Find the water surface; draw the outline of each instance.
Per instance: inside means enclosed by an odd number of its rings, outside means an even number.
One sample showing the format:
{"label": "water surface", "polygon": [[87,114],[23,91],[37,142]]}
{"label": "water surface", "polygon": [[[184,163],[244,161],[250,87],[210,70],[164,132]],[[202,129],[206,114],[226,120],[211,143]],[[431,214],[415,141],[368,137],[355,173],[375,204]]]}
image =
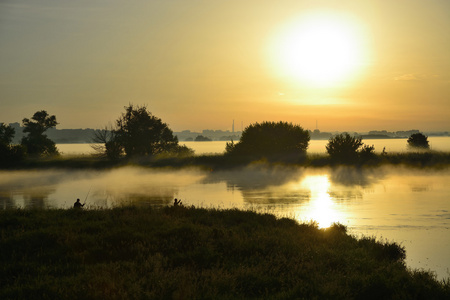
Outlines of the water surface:
{"label": "water surface", "polygon": [[[386,152],[403,152],[407,151],[407,138],[403,139],[364,139],[363,142],[368,145],[374,145],[376,153],[381,153],[384,147]],[[192,141],[183,141],[179,144],[185,145],[194,150],[196,155],[207,154],[220,154],[224,152],[227,141],[196,142]],[[64,155],[86,155],[96,153],[89,144],[57,144],[58,150]],[[450,151],[450,137],[429,137],[428,139],[432,150],[441,151]],[[311,140],[308,149],[308,153],[326,153],[325,145],[328,143],[328,140]]]}
{"label": "water surface", "polygon": [[184,204],[200,207],[249,209],[308,222],[315,221],[321,227],[327,227],[336,222],[346,225],[354,235],[364,234],[400,243],[407,248],[407,262],[410,267],[434,270],[440,278],[449,277],[450,259],[450,184],[450,169],[427,171],[418,169],[394,168],[356,169],[352,168],[314,169],[275,167],[268,168],[263,165],[256,164],[238,171],[202,171],[198,169],[168,170],[158,170],[134,167],[98,171],[74,170],[0,171],[0,204],[2,208],[20,207],[29,208],[71,208],[77,197],[86,202],[86,208],[111,207],[126,204],[163,206],[172,204],[174,198],[181,198]]}

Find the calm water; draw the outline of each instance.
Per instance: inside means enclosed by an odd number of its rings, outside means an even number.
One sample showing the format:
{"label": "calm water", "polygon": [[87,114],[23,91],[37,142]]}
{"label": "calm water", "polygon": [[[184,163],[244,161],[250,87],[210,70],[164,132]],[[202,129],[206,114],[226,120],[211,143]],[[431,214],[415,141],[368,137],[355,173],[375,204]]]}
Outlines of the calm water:
{"label": "calm water", "polygon": [[78,197],[89,208],[106,207],[132,203],[138,205],[171,205],[174,198],[181,198],[184,204],[202,207],[251,209],[260,212],[272,213],[280,217],[288,217],[303,221],[315,220],[322,227],[327,227],[335,221],[348,226],[351,232],[356,235],[363,234],[400,243],[407,248],[407,263],[409,267],[430,269],[436,272],[439,278],[449,277],[450,259],[450,189],[450,169],[430,172],[416,169],[388,168],[384,167],[370,170],[359,170],[351,168],[327,169],[310,169],[273,167],[269,169],[262,165],[254,165],[237,172],[206,172],[195,169],[172,171],[158,171],[136,167],[97,171],[52,170],[28,171],[0,171],[0,204],[2,208],[17,207],[70,208]]}
{"label": "calm water", "polygon": [[[376,152],[380,153],[384,147],[387,152],[402,152],[407,151],[407,139],[366,139],[362,141],[368,145],[373,145]],[[181,145],[185,145],[193,149],[196,154],[219,153],[223,153],[225,150],[226,141],[196,142],[190,141],[192,142],[180,142]],[[90,147],[90,144],[58,144],[57,147],[63,155],[70,155],[91,154],[96,152]],[[429,137],[428,139],[430,143],[431,149],[438,151],[450,151],[450,137]],[[328,140],[311,140],[308,150],[308,153],[325,153],[326,151],[325,145],[328,143]]]}

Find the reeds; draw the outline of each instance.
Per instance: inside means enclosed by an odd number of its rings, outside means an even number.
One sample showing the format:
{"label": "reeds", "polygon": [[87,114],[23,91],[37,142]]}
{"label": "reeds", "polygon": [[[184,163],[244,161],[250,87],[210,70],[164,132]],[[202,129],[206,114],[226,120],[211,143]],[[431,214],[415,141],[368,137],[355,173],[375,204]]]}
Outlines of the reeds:
{"label": "reeds", "polygon": [[[82,156],[45,158],[30,158],[12,165],[4,166],[0,166],[0,168],[15,169],[33,169],[56,168],[81,169],[103,169],[134,165],[157,168],[172,168],[197,167],[216,170],[223,169],[239,168],[256,162],[251,156],[241,157],[229,156],[225,154],[209,154],[211,155],[189,156],[178,157],[176,156],[162,156],[146,157],[124,158],[113,161],[103,157],[93,156]],[[450,166],[450,152],[429,151],[407,152],[399,152],[374,154],[368,159],[351,161],[346,163],[346,165],[361,167],[367,166],[371,167],[385,165],[401,165],[414,167],[444,168]],[[293,166],[312,167],[310,168],[319,167],[336,166],[342,163],[332,160],[328,154],[309,154],[297,161],[275,160],[257,160],[260,162],[264,162],[271,165],[278,164]]]}

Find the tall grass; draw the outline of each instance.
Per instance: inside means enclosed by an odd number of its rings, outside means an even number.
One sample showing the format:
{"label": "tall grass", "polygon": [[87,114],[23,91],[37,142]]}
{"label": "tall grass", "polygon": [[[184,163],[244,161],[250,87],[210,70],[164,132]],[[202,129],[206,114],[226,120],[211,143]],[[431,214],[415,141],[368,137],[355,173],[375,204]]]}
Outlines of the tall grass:
{"label": "tall grass", "polygon": [[[83,156],[43,158],[29,158],[14,165],[0,166],[0,168],[17,169],[69,168],[76,169],[103,169],[112,168],[130,165],[135,165],[158,168],[161,167],[177,168],[190,167],[194,166],[209,169],[226,169],[243,167],[254,162],[251,156],[231,156],[224,154],[209,154],[211,155],[187,156],[160,156],[146,157],[124,158],[112,161],[103,157],[93,156]],[[357,161],[348,162],[346,164],[359,167],[368,166],[393,165],[401,165],[413,167],[444,168],[450,166],[450,152],[426,151],[417,152],[409,151],[410,152],[375,154],[368,159],[363,161]],[[259,160],[269,164],[280,164],[296,166],[315,167],[336,166],[340,162],[333,161],[328,154],[309,154],[296,161],[289,161]]]}
{"label": "tall grass", "polygon": [[380,243],[371,238],[357,239],[347,234],[345,226],[335,225],[327,230],[321,230],[314,224],[300,224],[290,219],[277,219],[273,215],[235,210],[221,210],[178,207],[150,208],[122,207],[109,210],[0,210],[1,241],[0,246],[0,299],[450,299],[450,282],[438,282],[430,272],[408,270],[405,266],[405,250],[395,243]]}

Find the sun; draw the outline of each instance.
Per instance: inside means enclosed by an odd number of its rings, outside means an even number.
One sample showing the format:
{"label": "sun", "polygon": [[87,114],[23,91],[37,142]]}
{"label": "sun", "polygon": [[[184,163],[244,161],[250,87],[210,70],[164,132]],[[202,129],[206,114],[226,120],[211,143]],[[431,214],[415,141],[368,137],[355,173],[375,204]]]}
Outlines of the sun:
{"label": "sun", "polygon": [[362,64],[363,56],[362,38],[359,34],[357,25],[342,17],[328,14],[310,14],[286,25],[280,32],[276,34],[276,38],[272,41],[270,54],[272,62],[278,73],[311,86],[328,86],[338,84],[352,77]]}

